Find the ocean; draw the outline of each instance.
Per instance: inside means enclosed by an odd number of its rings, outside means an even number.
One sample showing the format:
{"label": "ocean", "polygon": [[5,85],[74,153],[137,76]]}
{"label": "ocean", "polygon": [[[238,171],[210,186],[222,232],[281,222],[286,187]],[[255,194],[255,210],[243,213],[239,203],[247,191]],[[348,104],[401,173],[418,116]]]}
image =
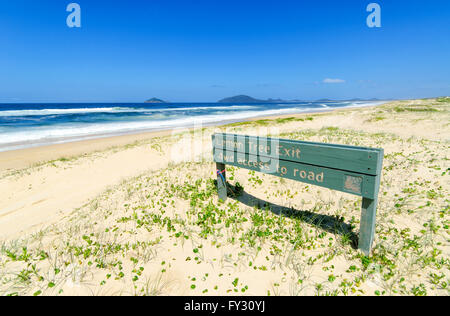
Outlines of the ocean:
{"label": "ocean", "polygon": [[154,131],[196,126],[200,124],[209,125],[230,122],[236,122],[255,117],[325,111],[338,108],[369,106],[376,105],[383,102],[371,102],[331,101],[329,102],[314,102],[243,104],[197,103],[145,104],[141,103],[115,104],[108,103],[100,104],[0,104],[0,152],[24,148],[88,139],[149,131]]}

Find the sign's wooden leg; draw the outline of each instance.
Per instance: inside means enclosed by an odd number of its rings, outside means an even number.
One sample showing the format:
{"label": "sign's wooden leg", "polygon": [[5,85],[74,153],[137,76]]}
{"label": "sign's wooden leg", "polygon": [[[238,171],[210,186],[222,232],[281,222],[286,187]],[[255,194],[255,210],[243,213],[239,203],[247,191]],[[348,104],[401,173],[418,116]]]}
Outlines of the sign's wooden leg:
{"label": "sign's wooden leg", "polygon": [[219,199],[225,202],[227,199],[227,192],[226,173],[226,167],[224,164],[220,163],[216,163],[217,177],[217,183]]}
{"label": "sign's wooden leg", "polygon": [[363,198],[362,201],[362,210],[360,228],[359,244],[359,248],[366,256],[370,256],[372,245],[374,240],[376,219],[377,203],[377,199],[373,199]]}

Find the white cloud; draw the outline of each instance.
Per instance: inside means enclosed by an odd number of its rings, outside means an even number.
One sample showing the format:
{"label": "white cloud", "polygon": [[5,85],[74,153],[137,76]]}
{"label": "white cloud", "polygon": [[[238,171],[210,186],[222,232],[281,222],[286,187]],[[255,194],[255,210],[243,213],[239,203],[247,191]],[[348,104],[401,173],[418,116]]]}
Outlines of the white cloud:
{"label": "white cloud", "polygon": [[337,79],[327,78],[323,80],[323,83],[330,84],[335,84],[346,83],[346,80],[341,79]]}

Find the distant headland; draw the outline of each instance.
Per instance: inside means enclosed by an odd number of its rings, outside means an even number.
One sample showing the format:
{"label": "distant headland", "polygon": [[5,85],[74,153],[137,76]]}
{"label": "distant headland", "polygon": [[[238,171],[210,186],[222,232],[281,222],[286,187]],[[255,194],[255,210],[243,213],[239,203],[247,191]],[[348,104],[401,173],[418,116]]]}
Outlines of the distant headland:
{"label": "distant headland", "polygon": [[147,103],[169,103],[165,101],[157,98],[152,98],[144,102]]}
{"label": "distant headland", "polygon": [[218,101],[218,103],[267,103],[282,102],[286,102],[286,101],[279,99],[275,99],[261,100],[245,95],[237,95],[239,96],[229,97]]}
{"label": "distant headland", "polygon": [[[220,103],[285,103],[300,102],[304,102],[304,101],[296,99],[295,100],[291,100],[275,99],[270,98],[266,100],[257,99],[246,95],[237,95],[239,96],[228,97],[217,102]],[[345,100],[341,100],[321,99],[314,101],[317,102],[331,102],[352,101],[350,102],[359,101],[379,101],[381,100],[375,98],[371,99],[367,99],[355,98],[353,99]]]}

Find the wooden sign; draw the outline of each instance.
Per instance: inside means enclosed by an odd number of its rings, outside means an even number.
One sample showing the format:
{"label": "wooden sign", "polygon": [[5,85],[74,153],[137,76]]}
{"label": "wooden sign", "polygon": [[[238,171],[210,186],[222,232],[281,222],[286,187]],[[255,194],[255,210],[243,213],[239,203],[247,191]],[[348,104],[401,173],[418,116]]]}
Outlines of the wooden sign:
{"label": "wooden sign", "polygon": [[225,201],[227,197],[226,174],[226,165],[235,166],[302,182],[352,194],[362,197],[362,212],[359,243],[359,247],[366,255],[370,254],[374,238],[376,217],[376,210],[384,153],[384,149],[379,149],[289,140],[228,134],[216,134],[212,136],[214,161],[217,165],[219,199]]}

